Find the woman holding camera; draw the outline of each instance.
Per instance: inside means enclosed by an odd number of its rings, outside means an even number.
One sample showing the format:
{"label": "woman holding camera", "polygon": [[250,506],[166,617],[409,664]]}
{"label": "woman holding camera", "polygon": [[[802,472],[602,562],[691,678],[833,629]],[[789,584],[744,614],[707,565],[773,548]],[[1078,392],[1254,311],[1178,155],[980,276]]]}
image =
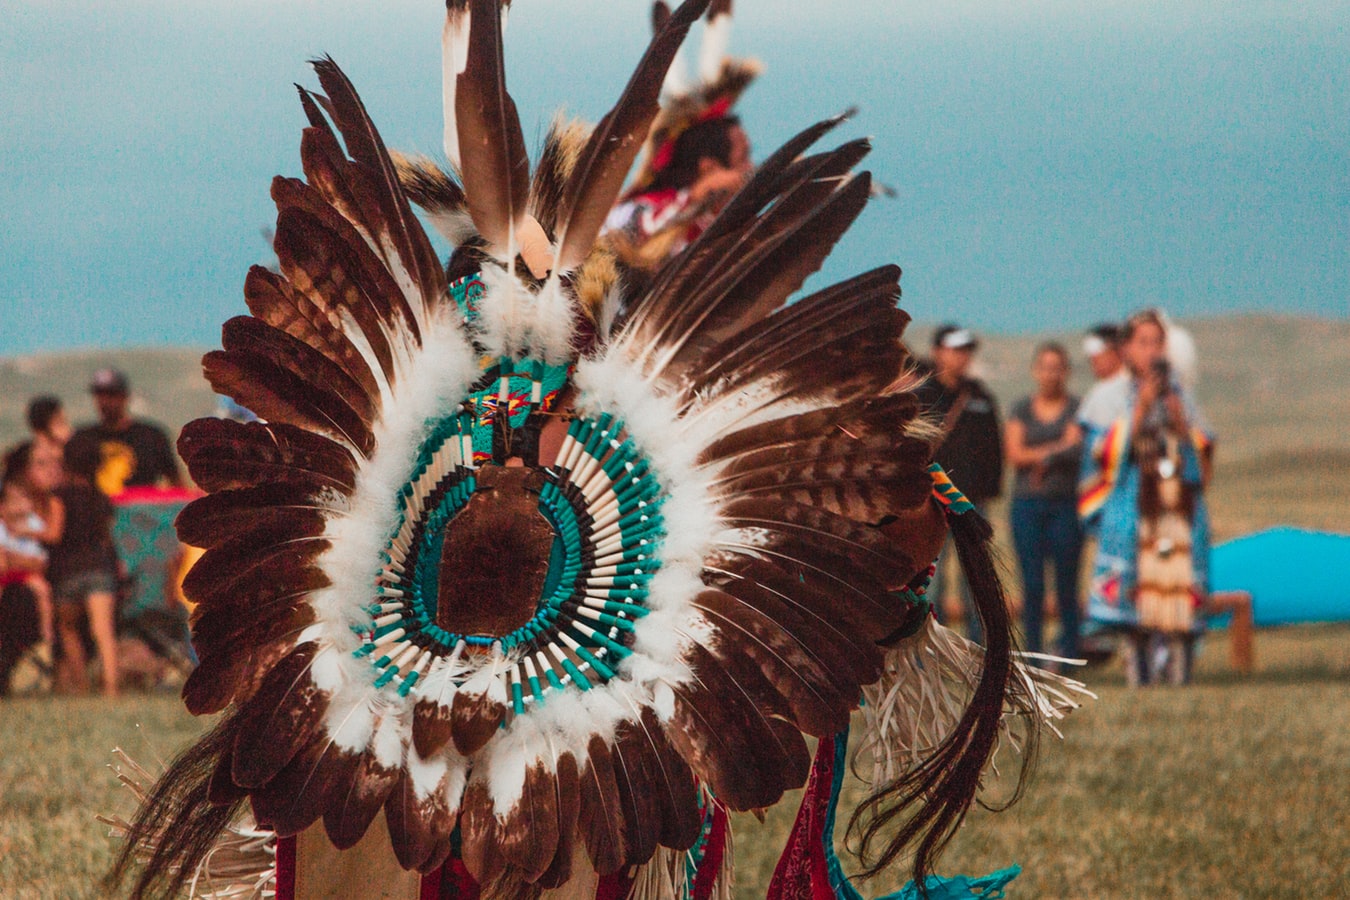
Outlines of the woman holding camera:
{"label": "woman holding camera", "polygon": [[1123,634],[1127,677],[1132,685],[1188,682],[1194,641],[1204,626],[1200,610],[1207,588],[1208,556],[1208,522],[1203,493],[1208,479],[1212,439],[1192,398],[1179,385],[1166,359],[1166,320],[1155,310],[1144,310],[1126,321],[1122,354],[1132,377],[1120,383],[1109,402],[1096,405],[1095,419],[1082,422],[1088,437],[1078,509],[1098,541],[1089,591],[1089,618],[1096,624]]}

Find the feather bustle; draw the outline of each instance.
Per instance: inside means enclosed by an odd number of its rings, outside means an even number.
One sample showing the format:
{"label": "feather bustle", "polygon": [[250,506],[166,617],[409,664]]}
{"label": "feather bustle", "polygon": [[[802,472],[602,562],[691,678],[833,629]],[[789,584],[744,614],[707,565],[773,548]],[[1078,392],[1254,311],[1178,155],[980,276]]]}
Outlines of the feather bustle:
{"label": "feather bustle", "polygon": [[334,791],[324,812],[325,831],[335,847],[340,850],[349,849],[361,839],[380,810],[399,779],[400,768],[383,765],[376,757],[372,748],[367,748],[359,757],[345,787]]}
{"label": "feather bustle", "polygon": [[279,836],[297,835],[320,818],[334,793],[344,790],[359,757],[336,748],[321,727],[315,730],[307,743],[286,766],[263,787],[251,792],[252,808],[259,824],[274,829]]}
{"label": "feather bustle", "polygon": [[246,642],[260,647],[289,639],[292,643],[301,632],[316,620],[307,593],[296,593],[281,601],[273,603],[242,622],[237,608],[206,613],[196,618],[193,624],[193,644],[200,657],[230,656],[239,642]]}
{"label": "feather bustle", "polygon": [[259,788],[267,784],[306,744],[314,730],[320,727],[328,702],[327,695],[313,684],[308,673],[318,646],[310,642],[298,646],[272,668],[258,690],[240,710],[238,735],[233,748],[232,778],[237,785],[247,788]]}
{"label": "feather bustle", "polygon": [[581,799],[578,822],[588,855],[595,870],[602,875],[609,875],[619,870],[625,863],[624,821],[609,743],[596,734],[588,743],[586,763],[581,774]]}
{"label": "feather bustle", "polygon": [[[383,215],[380,220],[384,233],[374,235],[386,248],[385,257],[390,269],[401,268],[406,271],[422,310],[429,310],[442,301],[445,287],[443,271],[429,240],[400,189],[397,174],[377,130],[350,82],[331,59],[321,59],[312,63],[330,102],[330,111],[352,157],[369,172],[378,185],[377,193]],[[364,218],[356,221],[372,221]]]}
{"label": "feather bustle", "polygon": [[795,503],[764,498],[744,498],[724,505],[722,517],[729,527],[748,529],[755,539],[748,544],[732,537],[718,542],[734,552],[761,557],[807,583],[829,592],[845,591],[852,601],[840,607],[870,640],[877,640],[897,628],[904,610],[898,609],[889,594],[889,584],[894,580],[905,581],[919,570],[908,554],[875,529],[827,511]]}
{"label": "feather bustle", "polygon": [[307,490],[313,497],[329,490],[348,497],[354,489],[357,465],[350,452],[328,438],[282,423],[242,423],[221,419],[197,419],[183,426],[176,448],[197,485],[208,492],[258,487],[263,484],[286,484]]}
{"label": "feather bustle", "polygon": [[891,268],[843,282],[811,295],[744,328],[730,339],[708,350],[706,367],[697,371],[683,390],[685,397],[705,405],[712,398],[735,393],[756,382],[773,381],[779,385],[776,396],[783,398],[831,396],[841,403],[856,394],[876,396],[894,381],[908,357],[900,342],[903,321],[897,318],[895,304],[899,291],[891,274],[898,279],[899,269]]}
{"label": "feather bustle", "polygon": [[583,874],[575,871],[574,860],[579,848],[578,822],[581,804],[580,771],[575,758],[569,751],[559,754],[554,766],[553,784],[556,794],[558,843],[553,860],[546,871],[536,881],[543,888],[558,888],[569,882],[575,873],[581,878]]}
{"label": "feather bustle", "polygon": [[[334,230],[342,235],[359,234],[361,244],[379,258],[378,266],[398,288],[384,299],[390,325],[409,335],[414,345],[420,342],[422,324],[441,301],[445,283],[444,273],[419,222],[413,217],[393,160],[386,155],[382,163],[391,169],[393,182],[371,167],[349,159],[331,129],[310,127],[301,134],[301,164],[308,185],[330,210],[316,209],[312,199],[305,199],[305,205],[318,220],[331,223],[335,214],[348,224]],[[406,227],[415,227],[413,234],[404,233]]]}
{"label": "feather bustle", "polygon": [[[324,226],[327,232],[323,237],[335,240],[352,275],[357,278],[368,301],[391,334],[406,335],[407,342],[414,348],[421,345],[422,335],[418,319],[399,280],[402,269],[391,269],[389,261],[380,255],[381,247],[377,238],[388,232],[384,222],[361,219],[354,222],[335,207],[318,187],[300,180],[278,176],[273,180],[272,195],[279,211],[291,209],[302,211]],[[351,163],[346,163],[350,183],[348,187],[354,194],[364,189],[374,192],[365,178],[355,177]],[[358,194],[349,201],[359,204],[363,213],[379,209],[379,199],[365,199]],[[334,160],[333,165],[345,164]],[[369,236],[373,230],[376,240]]]}
{"label": "feather bustle", "polygon": [[767,680],[788,705],[793,723],[811,736],[822,737],[835,734],[847,726],[852,709],[856,706],[861,686],[840,678],[808,652],[792,635],[781,630],[766,616],[722,591],[708,590],[697,596],[696,605],[726,639],[716,641],[709,648],[724,665],[735,655],[744,654],[758,666]]}
{"label": "feather bustle", "polygon": [[669,326],[665,329],[653,369],[672,377],[700,364],[706,350],[777,308],[811,274],[818,270],[835,243],[861,211],[869,197],[870,181],[866,172],[849,179],[841,188],[830,182],[828,192],[807,186],[800,189],[811,194],[800,203],[784,203],[782,214],[776,205],[735,243],[725,249],[725,262],[704,285],[681,296]]}
{"label": "feather bustle", "polygon": [[403,336],[391,328],[392,322],[382,317],[379,299],[369,291],[358,259],[322,221],[299,207],[286,207],[279,211],[274,244],[282,273],[298,291],[340,321],[347,317],[353,322],[373,355],[387,384],[394,385],[398,380],[398,364],[395,360],[396,347],[404,347]]}
{"label": "feather bustle", "polygon": [[205,549],[216,546],[244,533],[264,532],[281,527],[294,536],[316,536],[322,532],[327,517],[333,514],[333,510],[297,486],[282,484],[263,484],[252,488],[222,491],[195,499],[181,510],[174,521],[179,540],[188,545]]}
{"label": "feather bustle", "polygon": [[254,544],[255,535],[245,535],[205,551],[184,578],[182,591],[191,600],[205,605],[207,612],[222,607],[232,607],[237,612],[283,600],[307,589],[306,585],[318,581],[309,564],[330,546],[329,541],[321,536],[292,540],[283,535],[277,543],[265,542]]}
{"label": "feather bustle", "polygon": [[658,844],[660,828],[660,807],[652,789],[653,778],[649,770],[650,758],[650,744],[635,722],[625,721],[618,728],[612,750],[611,757],[624,825],[625,865],[638,865],[650,859]]}
{"label": "feather bustle", "polygon": [[462,859],[468,871],[479,884],[490,883],[502,877],[508,868],[506,859],[501,849],[501,828],[486,781],[480,778],[471,778],[465,790],[460,819]]}
{"label": "feather bustle", "polygon": [[447,745],[452,735],[452,724],[451,711],[449,707],[435,700],[422,698],[414,705],[412,733],[413,744],[419,756],[425,759],[430,759]]}
{"label": "feather bustle", "polygon": [[695,682],[676,686],[674,714],[666,726],[667,736],[694,772],[724,805],[739,811],[773,806],[785,790],[801,785],[810,762],[802,767],[800,760],[808,754],[799,732],[789,727],[795,737],[779,731],[708,650],[694,643],[685,655],[695,675]]}
{"label": "feather bustle", "polygon": [[762,615],[799,640],[802,645],[839,678],[849,683],[869,684],[880,675],[883,655],[876,644],[851,624],[851,618],[837,607],[847,605],[846,599],[819,591],[774,564],[753,557],[729,556],[712,563],[717,569],[705,570],[705,580]]}
{"label": "feather bustle", "polygon": [[764,421],[725,433],[708,444],[699,456],[700,465],[710,465],[769,450],[829,439],[837,435],[851,436],[859,440],[890,437],[905,434],[919,412],[918,402],[912,395],[896,395],[876,398],[866,398],[832,406]]}
{"label": "feather bustle", "polygon": [[542,760],[537,758],[527,764],[520,801],[498,822],[498,849],[508,866],[527,882],[535,882],[547,871],[553,862],[559,845],[559,815],[557,790],[552,773]]}
{"label": "feather bustle", "polygon": [[564,190],[588,141],[592,128],[578,120],[568,120],[558,115],[551,123],[532,176],[528,208],[530,213],[539,223],[551,240],[555,238],[560,223],[559,216]]}
{"label": "feather bustle", "polygon": [[282,276],[260,266],[252,266],[246,278],[244,290],[246,304],[254,316],[304,342],[325,355],[362,386],[363,391],[373,404],[378,404],[381,398],[379,385],[367,361],[343,331],[338,320],[330,316],[328,311],[297,290]]}
{"label": "feather bustle", "polygon": [[260,642],[254,646],[238,648],[232,655],[218,654],[204,657],[185,682],[182,694],[187,709],[193,716],[219,712],[232,702],[241,703],[254,695],[270,668],[288,654],[295,645],[295,636],[282,634],[269,642]]}
{"label": "feather bustle", "polygon": [[395,854],[402,868],[428,873],[439,867],[452,852],[451,833],[454,829],[457,810],[451,810],[448,802],[445,776],[427,796],[419,796],[408,768],[403,768],[384,805],[385,813]]}
{"label": "feather bustle", "polygon": [[461,755],[470,756],[482,748],[496,733],[506,714],[506,705],[484,693],[474,693],[461,689],[455,694],[450,713],[450,727],[455,747]]}
{"label": "feather bustle", "polygon": [[687,850],[698,840],[703,819],[698,806],[698,789],[689,766],[670,744],[655,713],[649,708],[643,710],[638,723],[641,735],[634,738],[645,741],[653,793],[658,803],[660,828],[657,836],[659,845],[676,850]]}
{"label": "feather bustle", "polygon": [[[808,194],[816,206],[836,188],[834,184],[816,185],[788,179],[785,174],[793,165],[798,154],[842,119],[833,119],[808,128],[764,162],[751,179],[703,233],[676,260],[663,269],[634,311],[627,339],[642,353],[658,346],[679,348],[691,325],[704,320],[711,312],[710,287],[722,283],[722,295],[736,285],[728,282],[727,274],[751,268],[778,244],[800,227],[804,200],[783,207],[795,215],[775,214],[778,203],[794,190]],[[766,207],[771,207],[765,216],[759,215]]]}

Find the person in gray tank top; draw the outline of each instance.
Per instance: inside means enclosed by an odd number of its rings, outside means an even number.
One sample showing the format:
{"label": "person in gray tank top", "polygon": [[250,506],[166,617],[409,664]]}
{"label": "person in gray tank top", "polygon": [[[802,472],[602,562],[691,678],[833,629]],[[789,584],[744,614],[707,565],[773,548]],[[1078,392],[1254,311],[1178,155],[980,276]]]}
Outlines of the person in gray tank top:
{"label": "person in gray tank top", "polygon": [[1070,365],[1066,349],[1057,343],[1045,343],[1035,350],[1031,371],[1037,385],[1037,393],[1023,398],[1012,407],[1005,431],[1006,455],[1015,470],[1010,516],[1010,522],[1023,582],[1023,625],[1026,650],[1043,652],[1044,610],[1046,586],[1045,563],[1053,563],[1061,630],[1058,651],[1063,657],[1077,657],[1080,619],[1078,581],[1082,536],[1076,508],[1077,485],[1083,436],[1077,421],[1078,399],[1066,391]]}

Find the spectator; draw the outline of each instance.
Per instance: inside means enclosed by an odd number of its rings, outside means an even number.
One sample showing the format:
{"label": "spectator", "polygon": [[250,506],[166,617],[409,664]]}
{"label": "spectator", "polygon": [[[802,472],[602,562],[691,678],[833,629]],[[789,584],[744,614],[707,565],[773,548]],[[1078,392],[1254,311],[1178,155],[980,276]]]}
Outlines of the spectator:
{"label": "spectator", "polygon": [[[920,401],[938,421],[945,435],[934,455],[955,484],[978,509],[1001,494],[1003,451],[997,402],[982,382],[968,375],[979,342],[969,330],[950,323],[938,327],[933,336],[931,362],[920,368],[929,376],[917,392]],[[982,630],[964,576],[959,581],[968,634],[977,642],[982,641]],[[939,611],[944,597],[943,564],[940,559],[932,590]]]}
{"label": "spectator", "polygon": [[753,170],[750,142],[737,117],[726,114],[701,121],[685,129],[658,150],[650,164],[652,178],[619,201],[604,223],[610,239],[626,260],[643,268],[654,268],[684,248],[706,228],[735,193],[745,184]]}
{"label": "spectator", "polygon": [[50,650],[54,635],[50,582],[46,579],[47,547],[59,540],[64,530],[64,507],[54,491],[62,478],[59,459],[37,457],[33,442],[25,442],[12,449],[5,457],[2,480],[11,492],[7,502],[8,515],[4,527],[9,549],[9,583],[20,581],[33,592],[39,628],[39,641]]}
{"label": "spectator", "polygon": [[32,399],[27,406],[26,417],[32,437],[34,456],[44,463],[53,462],[60,463],[64,446],[71,437],[73,430],[65,414],[61,401],[56,396],[44,395]]}
{"label": "spectator", "polygon": [[1083,341],[1083,349],[1093,373],[1094,383],[1083,399],[1079,407],[1079,418],[1086,421],[1109,423],[1112,409],[1119,405],[1116,397],[1127,385],[1130,377],[1121,356],[1121,327],[1113,323],[1101,323],[1090,329]]}
{"label": "spectator", "polygon": [[1149,309],[1132,316],[1125,326],[1122,349],[1129,376],[1123,389],[1105,394],[1100,421],[1084,421],[1087,441],[1079,513],[1095,524],[1098,541],[1089,594],[1089,617],[1124,636],[1127,678],[1133,686],[1165,679],[1177,684],[1189,680],[1193,644],[1204,623],[1197,611],[1207,588],[1208,554],[1208,522],[1204,499],[1212,441],[1193,399],[1177,382],[1166,360],[1166,327],[1158,313]]}
{"label": "spectator", "polygon": [[129,486],[182,486],[182,479],[170,441],[163,428],[151,422],[133,419],[128,410],[129,384],[124,374],[115,369],[105,368],[96,372],[89,385],[100,419],[99,424],[84,426],[75,435],[94,440],[101,450],[101,461],[95,484],[107,495],[114,496]]}
{"label": "spectator", "polygon": [[1093,373],[1095,382],[1100,382],[1116,377],[1127,377],[1124,368],[1124,363],[1121,357],[1121,345],[1122,329],[1117,323],[1104,322],[1096,325],[1088,331],[1083,341],[1083,349]]}
{"label": "spectator", "polygon": [[1070,367],[1067,349],[1054,342],[1040,345],[1033,356],[1032,373],[1037,385],[1036,394],[1023,398],[1011,408],[1005,432],[1007,457],[1015,472],[1009,521],[1023,581],[1023,626],[1026,650],[1043,653],[1043,635],[1046,562],[1054,564],[1055,588],[1061,628],[1058,653],[1072,659],[1079,655],[1079,600],[1078,579],[1082,537],[1076,509],[1077,485],[1083,437],[1077,421],[1078,400],[1066,391]]}
{"label": "spectator", "polygon": [[100,659],[102,692],[106,697],[118,694],[118,658],[115,628],[115,598],[117,565],[112,536],[113,507],[107,497],[94,486],[94,478],[102,458],[101,448],[92,436],[74,437],[66,447],[67,483],[58,491],[66,510],[66,526],[61,540],[51,548],[48,572],[53,591],[62,655],[57,672],[57,687],[64,691],[81,693],[88,687],[84,647],[80,628],[82,616],[86,614]]}

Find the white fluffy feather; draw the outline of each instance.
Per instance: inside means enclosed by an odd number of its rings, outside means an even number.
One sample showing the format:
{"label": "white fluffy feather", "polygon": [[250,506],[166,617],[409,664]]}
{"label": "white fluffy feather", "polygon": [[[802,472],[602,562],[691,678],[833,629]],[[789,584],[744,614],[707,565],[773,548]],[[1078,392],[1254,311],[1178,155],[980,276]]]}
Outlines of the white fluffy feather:
{"label": "white fluffy feather", "polygon": [[422,759],[415,749],[410,747],[406,756],[406,766],[412,784],[414,795],[419,801],[429,797],[438,789],[447,773],[451,756],[447,753],[438,753],[429,760]]}
{"label": "white fluffy feather", "polygon": [[469,214],[466,209],[453,209],[443,206],[428,212],[427,217],[432,226],[454,246],[458,247],[476,234],[476,229]]}
{"label": "white fluffy feather", "polygon": [[327,719],[330,730],[370,693],[371,661],[351,656],[362,641],[351,629],[371,623],[366,608],[372,595],[376,564],[398,519],[397,496],[409,474],[426,430],[426,421],[444,413],[461,399],[478,374],[477,358],[456,317],[446,310],[441,318],[428,324],[422,350],[412,361],[410,373],[396,384],[394,397],[383,409],[397,411],[376,424],[377,452],[359,471],[348,515],[327,519],[324,535],[332,545],[317,561],[329,575],[330,586],[312,596],[317,621],[300,635],[300,640],[319,640],[323,664],[318,670],[319,686],[332,692],[334,704]]}

